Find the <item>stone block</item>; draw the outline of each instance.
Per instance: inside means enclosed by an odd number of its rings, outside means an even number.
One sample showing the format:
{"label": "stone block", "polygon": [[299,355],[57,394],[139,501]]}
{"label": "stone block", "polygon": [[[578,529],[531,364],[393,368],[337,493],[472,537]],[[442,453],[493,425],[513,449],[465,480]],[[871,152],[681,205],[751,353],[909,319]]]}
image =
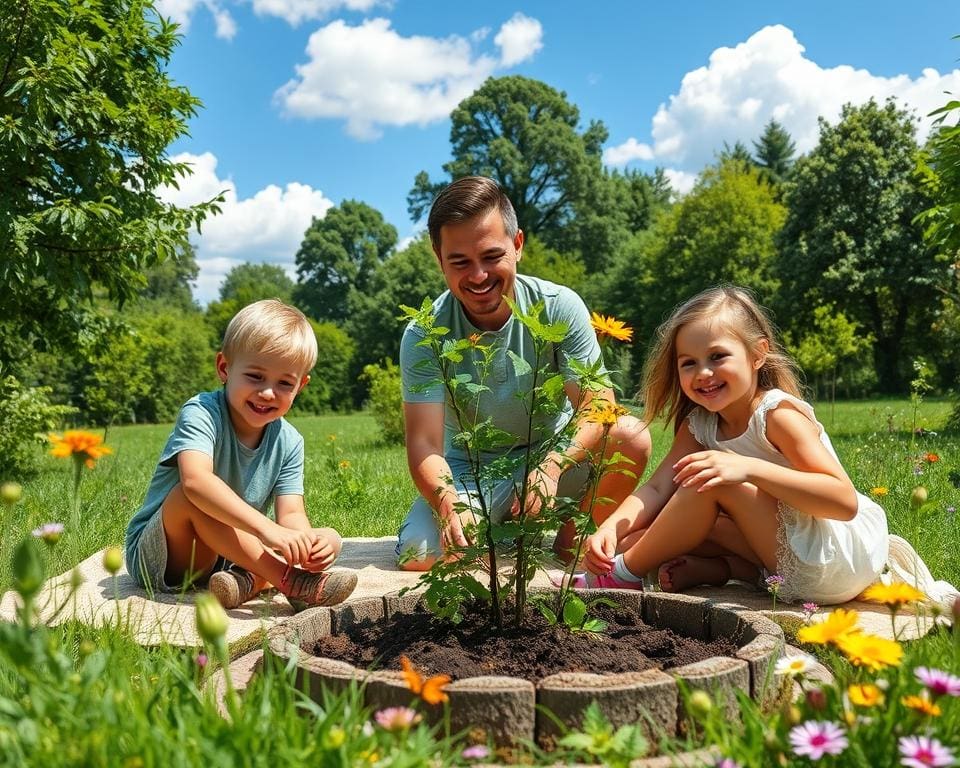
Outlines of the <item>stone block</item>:
{"label": "stone block", "polygon": [[536,689],[530,681],[518,678],[498,676],[482,676],[459,680],[447,686],[446,691],[450,699],[450,725],[453,732],[482,730],[497,746],[514,746],[524,742],[533,742],[535,735],[536,711]]}
{"label": "stone block", "polygon": [[385,616],[384,599],[380,597],[369,597],[332,607],[332,634],[342,634],[355,625],[367,623],[371,625],[383,620]]}
{"label": "stone block", "polygon": [[266,652],[286,660],[291,657],[291,648],[299,648],[306,649],[309,653],[320,638],[328,636],[332,633],[333,622],[332,617],[334,609],[327,607],[318,607],[303,611],[290,618],[285,624],[272,628],[267,635]]}
{"label": "stone block", "polygon": [[389,618],[397,614],[403,614],[412,613],[416,608],[422,604],[423,593],[420,591],[413,591],[407,592],[401,595],[399,591],[394,591],[384,595],[384,606],[385,616]]}
{"label": "stone block", "polygon": [[[728,657],[714,657],[703,661],[668,670],[669,674],[680,681],[688,694],[696,690],[703,690],[710,694],[715,706],[722,708],[726,717],[735,723],[740,718],[736,695],[737,690],[749,695],[750,691],[750,673],[747,661]],[[681,733],[691,718],[687,712],[681,695],[677,715]]]}
{"label": "stone block", "polygon": [[[569,727],[578,728],[582,723],[582,713],[594,700],[614,727],[630,724],[641,724],[647,739],[656,743],[664,733],[672,736],[677,730],[678,690],[673,677],[658,670],[611,675],[601,675],[586,673],[561,673],[544,678],[537,687],[537,705],[548,710]],[[560,733],[553,719],[537,709],[537,741],[544,746],[549,747]]]}
{"label": "stone block", "polygon": [[775,707],[779,696],[780,683],[775,674],[775,665],[784,654],[785,641],[782,632],[778,634],[761,633],[736,652],[735,657],[747,662],[750,675],[750,696],[768,712]]}
{"label": "stone block", "polygon": [[324,690],[334,693],[339,693],[349,688],[352,684],[362,682],[366,673],[347,663],[327,658],[306,655],[298,660],[295,683],[299,690],[305,690],[310,698],[319,703],[323,702],[323,694]]}
{"label": "stone block", "polygon": [[670,629],[692,638],[704,640],[709,639],[709,616],[708,611],[710,603],[702,598],[688,595],[657,592],[649,592],[644,594],[642,605],[642,613],[644,622],[652,626]]}

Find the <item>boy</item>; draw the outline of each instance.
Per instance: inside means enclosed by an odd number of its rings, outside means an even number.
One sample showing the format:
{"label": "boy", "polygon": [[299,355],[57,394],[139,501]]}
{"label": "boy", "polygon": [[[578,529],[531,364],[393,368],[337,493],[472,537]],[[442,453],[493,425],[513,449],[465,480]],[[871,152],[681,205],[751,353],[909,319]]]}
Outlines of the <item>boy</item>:
{"label": "boy", "polygon": [[[263,300],[244,307],[230,321],[215,365],[223,389],[199,394],[185,404],[163,450],[143,505],[127,526],[126,555],[129,574],[143,587],[176,592],[182,585],[208,577],[208,588],[227,609],[239,606],[270,585],[276,585],[296,609],[342,602],[353,590],[358,579],[353,572],[326,572],[341,549],[341,538],[332,528],[311,528],[303,504],[303,437],[283,419],[298,393],[307,383],[318,352],[311,324],[301,312],[276,300]],[[265,515],[272,500],[275,508],[276,523]]]}

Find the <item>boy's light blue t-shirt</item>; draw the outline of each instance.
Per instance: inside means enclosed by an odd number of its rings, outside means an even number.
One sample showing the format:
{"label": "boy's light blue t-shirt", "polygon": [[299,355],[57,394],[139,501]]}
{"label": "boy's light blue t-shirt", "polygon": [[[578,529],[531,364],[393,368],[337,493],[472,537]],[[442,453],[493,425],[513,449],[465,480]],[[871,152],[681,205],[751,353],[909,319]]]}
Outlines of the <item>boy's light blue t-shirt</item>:
{"label": "boy's light blue t-shirt", "polygon": [[267,514],[276,495],[302,495],[304,491],[304,456],[303,437],[282,418],[267,424],[262,440],[256,449],[247,448],[238,440],[230,418],[224,390],[200,393],[186,402],[181,409],[173,430],[162,452],[142,506],[129,522],[126,533],[126,555],[128,563],[134,563],[140,536],[147,523],[160,508],[170,491],[180,482],[177,455],[184,450],[197,450],[212,457],[214,473],[250,505]]}
{"label": "boy's light blue t-shirt", "polygon": [[[512,315],[499,331],[481,331],[466,317],[461,304],[448,289],[432,304],[437,325],[451,329],[446,338],[454,340],[468,338],[473,334],[482,334],[481,345],[497,347],[492,368],[483,383],[491,390],[481,394],[477,410],[479,422],[490,416],[494,426],[515,437],[514,448],[539,443],[558,431],[572,417],[573,407],[565,397],[561,413],[536,419],[529,439],[528,408],[533,372],[518,377],[508,351],[525,360],[534,370],[546,367],[549,374],[560,373],[565,381],[577,380],[577,376],[570,368],[571,359],[587,365],[600,359],[601,351],[584,302],[572,289],[545,280],[517,274],[515,286],[515,302],[526,313],[540,300],[545,305],[540,319],[546,323],[563,322],[568,326],[565,338],[557,344],[548,344],[543,358],[538,363],[532,337],[523,324]],[[445,402],[445,455],[449,458],[466,458],[464,451],[452,444],[452,437],[460,431],[454,411],[442,386],[427,386],[441,376],[431,348],[417,345],[425,334],[411,322],[406,328],[401,341],[400,362],[404,402],[429,403]],[[481,356],[479,352],[457,364],[457,373],[469,373],[476,383],[478,376],[475,360]]]}

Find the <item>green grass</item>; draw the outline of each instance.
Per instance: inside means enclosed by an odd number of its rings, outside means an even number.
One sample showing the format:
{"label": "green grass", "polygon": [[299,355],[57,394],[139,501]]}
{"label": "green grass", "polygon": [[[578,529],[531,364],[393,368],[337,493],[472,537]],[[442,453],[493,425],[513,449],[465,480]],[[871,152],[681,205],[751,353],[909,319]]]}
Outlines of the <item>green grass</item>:
{"label": "green grass", "polygon": [[[960,469],[960,435],[937,434],[950,412],[949,402],[929,401],[920,404],[916,415],[908,399],[844,402],[820,404],[817,411],[856,487],[866,494],[873,487],[886,487],[889,493],[879,500],[887,511],[891,530],[910,540],[937,576],[960,584],[960,551],[955,515],[946,510],[960,506],[960,493],[948,480],[949,471]],[[107,433],[107,443],[115,453],[100,460],[95,470],[83,472],[79,526],[69,526],[72,474],[69,461],[43,456],[40,473],[24,483],[24,499],[4,520],[5,541],[12,542],[44,522],[60,521],[69,527],[53,555],[52,570],[60,573],[108,544],[121,544],[128,519],[139,506],[171,425],[118,426]],[[393,536],[417,493],[408,474],[403,447],[382,444],[374,418],[363,414],[297,417],[291,420],[306,440],[305,505],[314,524],[331,525],[347,536]],[[919,515],[909,509],[910,492],[917,483],[927,487],[931,501]],[[671,434],[654,427],[654,454],[648,473],[670,448]],[[9,585],[9,564],[4,556],[0,562],[0,588]],[[935,452],[941,460],[932,464],[919,457]],[[926,431],[922,436],[913,435],[914,423]],[[913,474],[918,465],[924,474]]]}

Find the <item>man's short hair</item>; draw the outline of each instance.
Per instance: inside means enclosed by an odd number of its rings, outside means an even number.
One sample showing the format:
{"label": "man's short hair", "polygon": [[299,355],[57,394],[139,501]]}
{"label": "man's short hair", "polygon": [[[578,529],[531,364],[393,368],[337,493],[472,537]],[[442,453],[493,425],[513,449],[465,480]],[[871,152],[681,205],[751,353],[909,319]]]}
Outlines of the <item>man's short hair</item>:
{"label": "man's short hair", "polygon": [[229,362],[237,355],[250,354],[264,354],[285,356],[292,359],[303,376],[315,366],[318,352],[315,334],[309,321],[301,311],[276,299],[266,299],[244,306],[230,321],[225,332],[221,351]]}
{"label": "man's short hair", "polygon": [[428,229],[432,245],[438,253],[440,249],[441,228],[447,224],[464,222],[479,215],[484,215],[496,207],[500,211],[505,233],[513,240],[519,229],[516,213],[511,202],[501,187],[490,178],[479,176],[467,176],[453,182],[440,191],[433,201],[428,218]]}

